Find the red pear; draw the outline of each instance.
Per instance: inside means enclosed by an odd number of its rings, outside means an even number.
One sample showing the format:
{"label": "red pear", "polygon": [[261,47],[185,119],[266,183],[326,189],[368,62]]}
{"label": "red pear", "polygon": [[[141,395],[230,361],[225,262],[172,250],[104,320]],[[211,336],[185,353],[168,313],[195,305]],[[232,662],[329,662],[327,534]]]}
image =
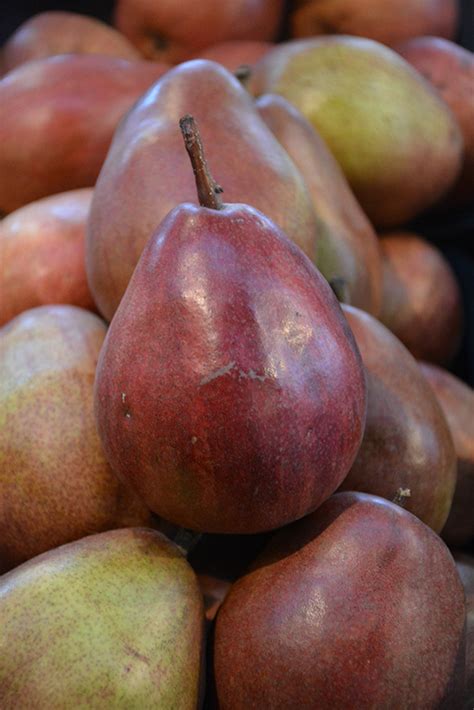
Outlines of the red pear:
{"label": "red pear", "polygon": [[186,202],[173,209],[148,241],[108,332],[98,365],[95,389],[95,407],[99,431],[110,465],[122,479],[130,481],[147,505],[159,515],[175,524],[204,532],[251,533],[277,528],[313,510],[341,483],[353,461],[361,441],[365,416],[365,376],[357,349],[337,300],[326,281],[303,253],[272,221],[249,205],[221,203],[220,189],[208,174],[193,119],[187,116],[180,121],[197,180],[200,207]]}
{"label": "red pear", "polygon": [[95,18],[70,12],[50,11],[35,15],[24,22],[7,41],[2,49],[3,68],[5,73],[25,62],[50,56],[72,53],[105,55],[132,60],[142,58],[137,49],[122,35],[113,28]]}
{"label": "red pear", "polygon": [[464,156],[461,174],[446,199],[457,204],[466,203],[474,201],[474,53],[446,39],[428,36],[414,38],[397,47],[397,51],[421,73],[437,90],[453,112],[460,126],[464,140]]}
{"label": "red pear", "polygon": [[443,528],[450,510],[456,482],[456,458],[453,441],[445,417],[430,387],[420,371],[418,364],[398,339],[377,320],[355,308],[342,306],[354,335],[367,372],[368,398],[367,417],[363,441],[351,470],[341,486],[345,490],[357,490],[381,496],[390,500],[397,500],[405,494],[404,506],[437,532]]}
{"label": "red pear", "polygon": [[292,37],[305,37],[323,34],[334,34],[357,35],[373,39],[392,46],[402,40],[424,34],[430,34],[455,39],[459,13],[458,0],[404,0],[402,6],[398,0],[294,0],[290,19]]}
{"label": "red pear", "polygon": [[436,366],[426,363],[419,363],[423,374],[429,383],[443,411],[449,426],[454,442],[457,459],[457,482],[452,507],[446,524],[442,532],[443,538],[451,545],[462,545],[474,539],[474,390],[450,373]]}
{"label": "red pear", "polygon": [[42,197],[77,188],[93,186],[106,156],[115,129],[120,119],[143,92],[166,71],[167,66],[141,61],[131,61],[96,55],[60,55],[26,63],[5,76],[0,83],[0,211],[9,212]]}
{"label": "red pear", "polygon": [[466,600],[466,682],[465,704],[462,707],[466,709],[474,707],[474,556],[457,553],[455,555],[456,566],[465,590]]}
{"label": "red pear", "polygon": [[384,236],[381,240],[383,275],[383,290],[380,320],[397,336],[416,358],[422,359],[441,364],[449,363],[459,349],[463,327],[462,303],[460,290],[450,266],[440,251],[433,245],[415,234],[407,232],[396,232]]}
{"label": "red pear", "polygon": [[217,43],[232,40],[275,40],[283,15],[283,0],[201,0],[197,3],[189,0],[162,0],[158,3],[153,0],[117,0],[115,8],[115,25],[140,51],[146,58],[173,63],[179,63],[200,50]]}
{"label": "red pear", "polygon": [[98,308],[107,320],[111,319],[119,304],[143,249],[151,235],[170,210],[180,203],[195,200],[195,184],[183,146],[178,124],[180,117],[189,111],[197,118],[217,181],[225,186],[226,201],[252,205],[271,219],[313,259],[317,256],[318,227],[310,197],[302,177],[286,152],[260,117],[249,94],[232,74],[218,63],[195,59],[173,68],[138,101],[117,130],[95,189],[86,243],[86,263],[89,283]]}
{"label": "red pear", "polygon": [[0,326],[27,309],[47,304],[64,303],[96,310],[86,279],[84,254],[86,225],[89,214],[93,191],[90,187],[47,197],[20,208],[0,221],[0,251],[2,262],[0,273]]}
{"label": "red pear", "polygon": [[331,710],[390,708],[438,708],[442,700],[453,699],[447,707],[456,708],[452,685],[463,655],[464,593],[454,562],[444,542],[416,517],[392,503],[370,495],[350,492],[332,496],[312,515],[277,533],[251,570],[233,585],[217,615],[215,636],[214,669],[220,710],[246,710],[252,708]]}

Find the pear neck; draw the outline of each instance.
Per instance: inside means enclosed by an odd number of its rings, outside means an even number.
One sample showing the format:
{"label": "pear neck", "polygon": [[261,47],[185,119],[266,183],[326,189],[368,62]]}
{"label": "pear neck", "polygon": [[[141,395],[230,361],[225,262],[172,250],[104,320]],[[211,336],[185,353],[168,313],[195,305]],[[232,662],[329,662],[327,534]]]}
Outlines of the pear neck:
{"label": "pear neck", "polygon": [[210,172],[205,156],[200,134],[194,118],[189,114],[182,117],[179,122],[180,128],[188,155],[190,159],[195,178],[196,186],[200,205],[207,208],[217,210],[223,209],[223,203],[220,196],[223,191],[219,184],[215,182]]}

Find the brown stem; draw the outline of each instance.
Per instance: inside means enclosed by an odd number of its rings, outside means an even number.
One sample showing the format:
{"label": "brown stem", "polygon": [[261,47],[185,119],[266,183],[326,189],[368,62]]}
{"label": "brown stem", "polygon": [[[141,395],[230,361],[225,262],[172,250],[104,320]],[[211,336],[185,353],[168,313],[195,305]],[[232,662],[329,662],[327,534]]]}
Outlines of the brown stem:
{"label": "brown stem", "polygon": [[411,497],[411,493],[410,489],[400,487],[397,491],[392,501],[393,502],[404,508],[406,504],[408,498]]}
{"label": "brown stem", "polygon": [[223,208],[223,204],[220,196],[223,190],[214,180],[210,172],[204,153],[199,130],[193,117],[189,114],[182,117],[179,122],[180,127],[188,154],[191,162],[195,178],[199,201],[200,205],[208,208],[218,210]]}

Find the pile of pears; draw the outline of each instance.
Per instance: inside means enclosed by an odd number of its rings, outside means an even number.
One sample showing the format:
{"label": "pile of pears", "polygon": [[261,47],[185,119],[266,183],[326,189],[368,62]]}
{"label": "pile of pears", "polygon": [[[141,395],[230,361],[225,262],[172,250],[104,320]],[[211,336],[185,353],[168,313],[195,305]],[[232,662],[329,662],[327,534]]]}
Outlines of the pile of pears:
{"label": "pile of pears", "polygon": [[471,708],[474,696],[474,390],[452,373],[466,330],[465,305],[455,274],[439,249],[411,228],[414,218],[474,207],[474,55],[455,43],[460,14],[456,0],[408,0],[402,16],[395,0],[190,1],[117,0],[110,24],[68,12],[46,12],[27,19],[0,48],[0,620],[0,710],[141,709],[279,710]]}

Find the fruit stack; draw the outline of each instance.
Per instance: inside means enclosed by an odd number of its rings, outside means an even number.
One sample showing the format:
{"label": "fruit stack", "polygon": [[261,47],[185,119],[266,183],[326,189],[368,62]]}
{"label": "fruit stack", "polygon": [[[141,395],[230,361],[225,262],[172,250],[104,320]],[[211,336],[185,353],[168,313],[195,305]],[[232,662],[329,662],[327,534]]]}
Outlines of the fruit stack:
{"label": "fruit stack", "polygon": [[453,373],[472,310],[441,250],[412,229],[413,220],[429,213],[440,218],[474,204],[474,54],[454,42],[462,20],[457,0],[405,0],[355,0],[209,0],[193,3],[165,0],[118,0],[110,23],[63,11],[35,14],[9,36],[2,49],[0,91],[0,617],[0,709],[194,709],[472,709],[474,693],[474,391]]}

